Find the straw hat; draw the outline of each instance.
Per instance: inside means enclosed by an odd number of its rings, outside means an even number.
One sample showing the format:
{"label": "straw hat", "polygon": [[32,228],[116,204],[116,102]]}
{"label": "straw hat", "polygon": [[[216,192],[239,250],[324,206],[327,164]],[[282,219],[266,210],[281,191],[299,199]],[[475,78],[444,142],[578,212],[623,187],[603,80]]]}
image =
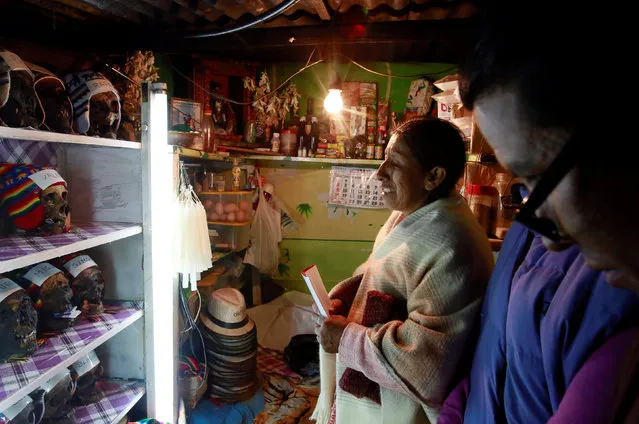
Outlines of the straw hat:
{"label": "straw hat", "polygon": [[238,290],[231,288],[223,288],[212,292],[208,305],[208,313],[201,314],[201,321],[211,332],[220,334],[226,336],[238,337],[246,334],[252,331],[255,326],[254,322],[248,318],[246,311],[246,306],[244,298]]}

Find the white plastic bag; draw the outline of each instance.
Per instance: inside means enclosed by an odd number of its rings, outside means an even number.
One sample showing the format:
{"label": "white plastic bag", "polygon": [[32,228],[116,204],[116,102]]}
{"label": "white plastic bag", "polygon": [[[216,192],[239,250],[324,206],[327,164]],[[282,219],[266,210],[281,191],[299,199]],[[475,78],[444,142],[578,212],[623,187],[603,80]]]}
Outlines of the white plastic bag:
{"label": "white plastic bag", "polygon": [[250,246],[247,251],[243,262],[250,264],[258,268],[260,272],[269,275],[274,274],[277,270],[279,263],[279,243],[282,238],[280,222],[280,212],[273,209],[266,200],[259,175],[256,170],[256,180],[258,184],[258,190],[259,202],[250,229]]}

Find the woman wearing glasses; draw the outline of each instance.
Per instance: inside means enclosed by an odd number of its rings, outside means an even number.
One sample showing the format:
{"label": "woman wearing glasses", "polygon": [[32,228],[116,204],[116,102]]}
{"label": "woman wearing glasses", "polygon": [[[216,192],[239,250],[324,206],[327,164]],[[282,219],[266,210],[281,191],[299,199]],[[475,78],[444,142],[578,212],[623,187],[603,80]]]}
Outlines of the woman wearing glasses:
{"label": "woman wearing glasses", "polygon": [[[441,422],[470,422],[639,423],[639,343],[637,294],[639,290],[639,224],[637,203],[631,195],[639,184],[636,162],[637,144],[623,124],[593,115],[591,91],[592,75],[587,72],[594,56],[601,63],[609,63],[617,52],[595,27],[606,28],[606,18],[595,8],[585,8],[577,1],[555,2],[545,0],[527,3],[501,2],[487,13],[482,37],[468,63],[463,96],[501,164],[523,180],[531,192],[506,241],[494,273],[485,299],[481,333],[469,381],[449,397]],[[529,249],[521,260],[517,255],[526,253],[525,244],[532,238]],[[609,41],[624,39],[616,33]]]}

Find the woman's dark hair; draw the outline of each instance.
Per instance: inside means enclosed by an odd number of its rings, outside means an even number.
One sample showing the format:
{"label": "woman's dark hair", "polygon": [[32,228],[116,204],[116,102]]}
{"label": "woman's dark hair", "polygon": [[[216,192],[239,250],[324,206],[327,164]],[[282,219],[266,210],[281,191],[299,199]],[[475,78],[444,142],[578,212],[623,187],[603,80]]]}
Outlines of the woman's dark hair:
{"label": "woman's dark hair", "polygon": [[438,165],[446,170],[445,178],[436,191],[440,196],[449,195],[462,175],[464,170],[466,159],[463,137],[459,129],[449,122],[434,118],[421,118],[408,121],[399,126],[394,132],[410,149],[423,171],[427,172]]}

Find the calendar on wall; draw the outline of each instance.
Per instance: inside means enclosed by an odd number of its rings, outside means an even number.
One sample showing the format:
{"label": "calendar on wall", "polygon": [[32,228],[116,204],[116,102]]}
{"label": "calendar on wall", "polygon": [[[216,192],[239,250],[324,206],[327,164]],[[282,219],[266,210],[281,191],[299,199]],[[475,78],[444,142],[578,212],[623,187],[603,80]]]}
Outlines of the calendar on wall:
{"label": "calendar on wall", "polygon": [[331,170],[331,175],[328,204],[356,208],[384,208],[381,183],[376,177],[376,169],[333,166]]}

